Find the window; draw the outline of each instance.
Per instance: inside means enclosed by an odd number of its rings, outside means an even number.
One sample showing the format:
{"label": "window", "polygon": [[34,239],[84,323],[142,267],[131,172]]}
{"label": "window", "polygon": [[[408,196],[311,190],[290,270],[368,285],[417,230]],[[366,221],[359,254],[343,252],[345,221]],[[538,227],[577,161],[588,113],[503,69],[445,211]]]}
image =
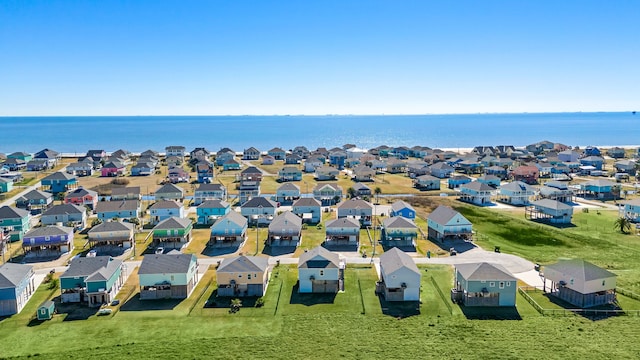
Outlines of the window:
{"label": "window", "polygon": [[324,270],[320,270],[320,276],[324,276]]}
{"label": "window", "polygon": [[50,236],[45,236],[45,241],[50,241]]}
{"label": "window", "polygon": [[495,287],[495,282],[490,282],[489,285],[489,287]]}
{"label": "window", "polygon": [[507,287],[510,287],[511,282],[509,281],[507,281],[506,284]]}
{"label": "window", "polygon": [[481,283],[486,283],[486,280],[481,280]]}
{"label": "window", "polygon": [[500,289],[504,289],[505,287],[505,282],[499,282],[499,287]]}
{"label": "window", "polygon": [[242,276],[242,274],[238,274],[238,278],[241,278]]}
{"label": "window", "polygon": [[247,276],[247,280],[248,278],[250,281],[251,277],[251,274],[248,274]]}

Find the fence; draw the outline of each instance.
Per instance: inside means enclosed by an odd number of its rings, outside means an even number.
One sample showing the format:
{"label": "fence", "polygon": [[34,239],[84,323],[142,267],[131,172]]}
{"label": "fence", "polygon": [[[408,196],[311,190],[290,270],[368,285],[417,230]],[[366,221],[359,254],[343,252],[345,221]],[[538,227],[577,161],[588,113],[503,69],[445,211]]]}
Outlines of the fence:
{"label": "fence", "polygon": [[430,279],[439,295],[443,301],[447,308],[450,314],[452,315],[453,311],[451,304],[450,305],[451,300],[446,297],[442,291],[433,277],[434,276],[430,276]]}
{"label": "fence", "polygon": [[[527,292],[543,292],[539,289],[534,287],[524,286],[518,288],[519,293],[543,316],[558,316],[579,315],[595,317],[626,316],[640,316],[640,310],[611,310],[589,309],[546,309],[539,305]],[[632,298],[640,301],[640,296],[636,294],[623,289],[621,293],[619,288],[615,290],[622,295],[629,296],[626,294],[632,294]]]}

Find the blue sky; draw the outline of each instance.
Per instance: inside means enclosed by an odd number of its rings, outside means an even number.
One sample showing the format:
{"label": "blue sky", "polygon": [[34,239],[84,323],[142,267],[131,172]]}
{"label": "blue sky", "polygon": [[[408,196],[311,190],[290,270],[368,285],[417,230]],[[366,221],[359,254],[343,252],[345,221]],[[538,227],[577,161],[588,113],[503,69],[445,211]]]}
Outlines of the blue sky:
{"label": "blue sky", "polygon": [[640,87],[640,2],[636,1],[461,1],[261,1],[228,0],[224,1],[51,1],[7,0],[0,1],[0,116],[39,115],[374,114],[590,111],[639,111]]}

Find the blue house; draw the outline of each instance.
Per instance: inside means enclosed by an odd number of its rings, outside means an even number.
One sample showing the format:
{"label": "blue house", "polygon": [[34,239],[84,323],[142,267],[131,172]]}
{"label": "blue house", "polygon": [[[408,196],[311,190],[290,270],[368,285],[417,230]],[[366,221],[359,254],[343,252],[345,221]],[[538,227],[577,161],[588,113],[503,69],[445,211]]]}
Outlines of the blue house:
{"label": "blue house", "polygon": [[237,161],[233,159],[232,159],[223,163],[223,171],[238,170],[241,168],[241,164]]}
{"label": "blue house", "polygon": [[389,216],[393,217],[397,216],[401,216],[408,219],[414,220],[416,216],[416,212],[414,208],[409,204],[402,200],[398,200],[391,205],[391,209],[389,215]]}
{"label": "blue house", "polygon": [[210,234],[210,239],[207,245],[214,246],[238,246],[244,242],[247,236],[248,221],[245,217],[234,211],[231,211],[217,219],[211,227]]}
{"label": "blue house", "polygon": [[322,206],[320,201],[316,199],[312,198],[300,198],[294,202],[292,208],[292,212],[297,215],[303,219],[303,223],[307,223],[316,224],[321,221],[322,213]]}
{"label": "blue house", "polygon": [[140,300],[168,299],[184,299],[188,297],[195,288],[198,282],[198,261],[194,254],[171,253],[167,254],[160,254],[146,255],[143,260],[138,271],[139,282],[140,286]]}
{"label": "blue house", "polygon": [[46,190],[55,194],[68,191],[69,189],[73,189],[77,187],[77,178],[73,175],[69,174],[65,172],[57,172],[47,176],[41,180],[41,184]]}
{"label": "blue house", "polygon": [[325,231],[326,235],[324,245],[327,247],[339,247],[348,246],[357,248],[359,244],[360,231],[361,225],[359,221],[353,218],[346,217],[333,220],[327,221],[325,225]]}
{"label": "blue house", "polygon": [[347,156],[346,152],[342,150],[337,150],[329,153],[329,163],[334,166],[339,170],[343,170]]}
{"label": "blue house", "polygon": [[196,209],[197,217],[197,223],[202,225],[206,225],[211,224],[217,219],[229,213],[230,211],[230,204],[224,201],[220,200],[206,200],[199,205]]}
{"label": "blue house", "polygon": [[16,199],[16,207],[30,211],[35,214],[47,209],[52,205],[53,201],[53,194],[51,193],[38,190],[34,189],[21,196]]}
{"label": "blue house", "polygon": [[231,150],[227,148],[225,148],[217,152],[215,162],[216,160],[216,165],[221,166],[222,166],[227,162],[231,161],[235,161],[235,153]]}
{"label": "blue house", "polygon": [[601,156],[601,152],[597,147],[591,146],[587,146],[584,151],[585,156],[589,157],[590,156],[597,156],[597,157]]}
{"label": "blue house", "polygon": [[158,201],[149,207],[150,217],[150,224],[157,224],[162,221],[172,217],[184,218],[185,214],[184,207],[179,203],[173,200],[162,200]]}
{"label": "blue house", "polygon": [[35,292],[36,288],[34,281],[34,271],[32,266],[12,263],[6,263],[0,266],[0,317],[9,316],[20,312]]}
{"label": "blue house", "polygon": [[625,217],[631,221],[636,222],[640,221],[640,199],[635,199],[627,201],[624,202],[623,213],[624,217]]}
{"label": "blue house", "polygon": [[458,212],[448,206],[440,205],[427,217],[428,229],[428,237],[432,239],[443,241],[447,239],[464,239],[471,238],[473,231],[471,222]]}
{"label": "blue house", "polygon": [[8,179],[0,178],[0,193],[5,193],[11,191],[13,188],[14,183],[12,179]]}
{"label": "blue house", "polygon": [[602,157],[598,156],[588,156],[581,159],[580,160],[580,164],[583,166],[592,166],[597,170],[602,170],[603,168],[604,160]]}
{"label": "blue house", "polygon": [[415,240],[417,239],[418,229],[413,220],[398,216],[396,217],[389,217],[384,219],[383,222],[380,235],[380,241],[386,248],[399,247],[411,247],[415,246]]}
{"label": "blue house", "polygon": [[23,235],[30,229],[30,215],[28,211],[8,206],[0,207],[0,250],[2,250],[4,245],[3,241],[7,235],[10,241],[16,241],[22,239]]}
{"label": "blue house", "polygon": [[453,176],[448,179],[448,187],[451,189],[459,188],[461,185],[469,183],[473,180],[472,179],[466,176],[460,175],[456,175],[458,176]]}
{"label": "blue house", "polygon": [[276,192],[276,196],[275,200],[280,203],[284,205],[288,205],[292,204],[295,200],[299,199],[301,194],[300,192],[300,188],[296,185],[292,183],[286,183],[280,186],[279,186]]}
{"label": "blue house", "polygon": [[591,196],[595,197],[599,199],[610,199],[619,196],[619,193],[615,193],[614,190],[619,186],[615,183],[608,180],[602,179],[598,179],[585,182],[580,184],[580,189],[585,196]]}
{"label": "blue house", "polygon": [[517,279],[507,270],[501,264],[482,263],[469,263],[456,265],[455,286],[451,292],[451,299],[468,307],[479,306],[495,307],[499,306],[512,307],[516,305]]}
{"label": "blue house", "polygon": [[501,182],[501,178],[497,176],[493,175],[483,175],[485,176],[480,176],[477,180],[478,182],[483,183],[490,186],[494,188],[498,188],[499,187]]}
{"label": "blue house", "polygon": [[214,178],[214,173],[212,164],[206,161],[199,161],[195,166],[196,171],[197,175],[197,183],[210,183]]}
{"label": "blue house", "polygon": [[116,218],[119,219],[123,219],[138,218],[140,215],[140,202],[136,200],[119,200],[117,201],[102,201],[97,203],[95,211],[99,219],[104,221]]}
{"label": "blue house", "polygon": [[276,160],[285,160],[286,154],[286,153],[283,149],[276,147],[267,152],[268,155],[273,157]]}
{"label": "blue house", "polygon": [[68,268],[60,277],[61,299],[61,303],[72,303],[87,302],[90,307],[95,307],[110,303],[115,297],[118,291],[124,282],[125,278],[122,270],[123,264],[121,260],[115,259],[108,256],[99,256],[95,257],[84,257],[74,258],[71,262]]}
{"label": "blue house", "polygon": [[40,255],[58,255],[69,252],[73,249],[73,245],[74,235],[73,228],[54,225],[49,225],[49,226],[34,228],[29,231],[24,235],[23,240],[22,247],[25,254],[28,252],[34,252]]}

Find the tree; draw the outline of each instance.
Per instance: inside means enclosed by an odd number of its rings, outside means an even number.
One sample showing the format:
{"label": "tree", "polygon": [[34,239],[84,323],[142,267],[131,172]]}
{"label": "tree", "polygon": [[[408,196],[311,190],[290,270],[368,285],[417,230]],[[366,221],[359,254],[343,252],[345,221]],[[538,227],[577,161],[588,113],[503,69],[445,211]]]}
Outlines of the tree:
{"label": "tree", "polygon": [[614,223],[614,228],[618,230],[622,233],[625,234],[629,232],[631,228],[631,222],[627,218],[623,216],[624,217],[619,217]]}
{"label": "tree", "polygon": [[230,309],[232,313],[238,312],[241,307],[242,307],[242,303],[241,299],[237,298],[231,300],[231,306],[230,304],[231,309]]}
{"label": "tree", "polygon": [[93,227],[98,225],[102,223],[102,220],[98,218],[96,218],[92,220],[91,225]]}
{"label": "tree", "polygon": [[382,191],[380,187],[376,187],[374,190],[374,192],[376,196],[376,202],[379,203],[379,197],[382,192]]}
{"label": "tree", "polygon": [[347,190],[348,199],[349,198],[354,198],[356,196],[356,192],[354,188],[353,187],[349,187]]}

